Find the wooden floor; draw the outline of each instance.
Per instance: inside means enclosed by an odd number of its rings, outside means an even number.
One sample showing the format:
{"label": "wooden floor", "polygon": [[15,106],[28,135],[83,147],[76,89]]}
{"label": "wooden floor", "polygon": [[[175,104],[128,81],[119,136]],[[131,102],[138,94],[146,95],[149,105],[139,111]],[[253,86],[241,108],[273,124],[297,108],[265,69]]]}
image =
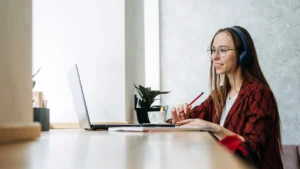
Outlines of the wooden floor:
{"label": "wooden floor", "polygon": [[248,168],[239,160],[218,144],[208,133],[204,132],[133,132],[129,133],[100,131],[88,131],[76,129],[60,130],[54,129],[47,132],[43,132],[40,138],[34,141],[11,144],[0,145],[0,168],[7,169],[96,169],[107,169],[111,168],[130,169],[175,169],[179,168],[196,169],[223,169]]}

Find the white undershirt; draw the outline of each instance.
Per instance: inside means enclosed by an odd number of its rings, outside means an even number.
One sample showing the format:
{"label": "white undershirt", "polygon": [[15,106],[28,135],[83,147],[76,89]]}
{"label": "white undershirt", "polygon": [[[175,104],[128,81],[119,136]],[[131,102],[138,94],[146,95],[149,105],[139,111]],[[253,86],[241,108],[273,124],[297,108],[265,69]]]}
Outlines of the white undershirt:
{"label": "white undershirt", "polygon": [[223,126],[226,118],[229,112],[229,111],[234,103],[238,95],[234,96],[233,98],[229,99],[229,94],[226,99],[226,103],[223,109],[220,121],[220,126]]}

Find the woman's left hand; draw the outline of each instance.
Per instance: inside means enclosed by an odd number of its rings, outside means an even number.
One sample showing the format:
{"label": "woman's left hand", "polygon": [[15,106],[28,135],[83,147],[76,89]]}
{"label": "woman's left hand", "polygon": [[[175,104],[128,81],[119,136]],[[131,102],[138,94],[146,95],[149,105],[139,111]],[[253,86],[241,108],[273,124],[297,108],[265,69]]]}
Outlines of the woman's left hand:
{"label": "woman's left hand", "polygon": [[196,118],[198,119],[188,119],[179,121],[175,124],[178,124],[180,126],[191,126],[206,127],[210,130],[209,131],[215,134],[219,133],[220,131],[220,127],[222,127],[218,125],[214,123],[213,123],[200,119]]}
{"label": "woman's left hand", "polygon": [[241,136],[236,134],[221,126],[217,124],[200,119],[196,118],[198,119],[188,119],[179,121],[175,124],[178,124],[180,126],[190,126],[207,127],[208,130],[220,140],[226,137],[227,136],[233,135],[237,135],[243,142],[245,141],[244,137]]}

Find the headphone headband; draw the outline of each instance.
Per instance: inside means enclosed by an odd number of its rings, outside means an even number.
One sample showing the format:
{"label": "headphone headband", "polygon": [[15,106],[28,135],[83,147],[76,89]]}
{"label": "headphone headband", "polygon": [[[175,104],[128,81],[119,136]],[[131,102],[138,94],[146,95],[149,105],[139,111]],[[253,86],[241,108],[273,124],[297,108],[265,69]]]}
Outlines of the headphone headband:
{"label": "headphone headband", "polygon": [[229,29],[233,30],[240,38],[242,41],[244,47],[244,51],[241,52],[239,57],[240,63],[243,67],[247,67],[248,66],[252,63],[253,59],[251,55],[249,55],[250,52],[248,50],[249,46],[248,39],[246,36],[239,28],[235,27],[229,27]]}
{"label": "headphone headband", "polygon": [[231,27],[229,28],[236,32],[241,39],[242,40],[245,51],[246,53],[248,50],[248,44],[247,37],[245,35],[239,28],[235,27]]}

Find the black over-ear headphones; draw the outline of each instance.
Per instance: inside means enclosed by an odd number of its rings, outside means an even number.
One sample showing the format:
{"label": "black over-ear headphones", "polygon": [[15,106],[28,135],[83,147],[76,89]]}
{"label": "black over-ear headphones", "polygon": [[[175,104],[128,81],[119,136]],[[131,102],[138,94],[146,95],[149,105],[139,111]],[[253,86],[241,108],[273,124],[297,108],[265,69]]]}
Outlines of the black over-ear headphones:
{"label": "black over-ear headphones", "polygon": [[239,63],[243,66],[241,67],[246,67],[250,65],[252,63],[253,59],[253,58],[250,54],[249,48],[250,46],[248,40],[246,36],[239,28],[235,27],[229,27],[229,29],[233,30],[240,38],[242,41],[244,47],[244,51],[241,52],[239,56]]}

